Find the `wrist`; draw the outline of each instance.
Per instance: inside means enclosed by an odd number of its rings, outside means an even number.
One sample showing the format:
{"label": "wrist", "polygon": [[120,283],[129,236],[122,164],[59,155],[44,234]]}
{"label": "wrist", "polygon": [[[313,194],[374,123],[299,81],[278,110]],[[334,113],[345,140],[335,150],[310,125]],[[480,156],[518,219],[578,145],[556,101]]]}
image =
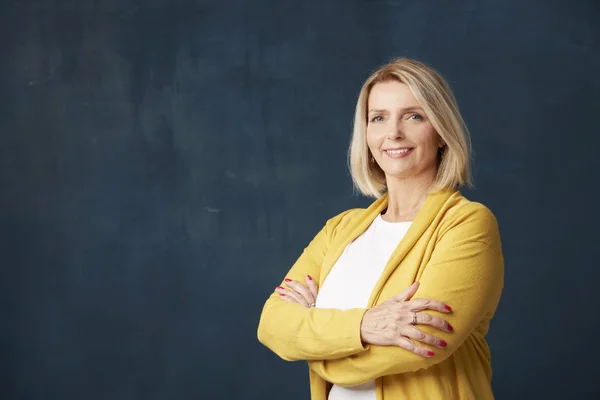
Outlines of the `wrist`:
{"label": "wrist", "polygon": [[365,317],[369,311],[368,309],[363,316],[361,320],[360,327],[360,339],[364,346],[365,345],[371,344],[370,343],[368,339],[368,331],[366,327],[365,321]]}

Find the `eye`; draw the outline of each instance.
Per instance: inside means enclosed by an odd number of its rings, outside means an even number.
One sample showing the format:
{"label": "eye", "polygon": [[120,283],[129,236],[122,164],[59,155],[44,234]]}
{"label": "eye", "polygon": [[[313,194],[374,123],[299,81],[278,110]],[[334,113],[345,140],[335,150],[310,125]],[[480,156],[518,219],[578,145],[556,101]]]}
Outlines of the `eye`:
{"label": "eye", "polygon": [[379,122],[383,121],[383,117],[379,115],[377,115],[373,117],[370,120],[370,122]]}
{"label": "eye", "polygon": [[412,115],[411,113],[408,119],[419,120],[423,120],[423,118],[420,114],[416,113],[412,113]]}

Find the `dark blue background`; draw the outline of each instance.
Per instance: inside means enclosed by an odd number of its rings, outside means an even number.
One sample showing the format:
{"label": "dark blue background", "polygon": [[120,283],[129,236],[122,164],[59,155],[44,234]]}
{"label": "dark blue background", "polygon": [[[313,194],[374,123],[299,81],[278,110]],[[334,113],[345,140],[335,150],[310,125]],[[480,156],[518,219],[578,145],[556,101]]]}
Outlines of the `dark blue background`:
{"label": "dark blue background", "polygon": [[489,336],[494,368],[493,386],[498,399],[591,399],[600,394],[598,336],[600,248],[598,200],[600,133],[600,5],[598,1],[517,0],[429,1],[149,1],[5,1],[0,2],[0,271],[0,399],[307,399],[308,379],[306,363],[285,363],[257,342],[256,329],[263,302],[326,219],[348,208],[367,205],[371,201],[354,195],[345,162],[355,102],[362,82],[379,65],[397,56],[413,57],[433,65],[450,81],[473,137],[475,189],[463,193],[491,208],[499,219],[506,262],[506,288]]}

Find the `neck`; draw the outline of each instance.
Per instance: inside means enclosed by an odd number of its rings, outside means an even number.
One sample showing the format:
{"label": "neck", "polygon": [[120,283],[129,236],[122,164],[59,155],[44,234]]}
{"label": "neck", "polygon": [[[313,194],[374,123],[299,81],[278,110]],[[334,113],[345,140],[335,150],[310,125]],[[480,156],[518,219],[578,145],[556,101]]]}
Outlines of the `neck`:
{"label": "neck", "polygon": [[388,192],[388,203],[387,208],[382,215],[383,219],[390,222],[395,222],[412,221],[415,217],[427,198],[429,193],[429,189],[434,181],[435,175],[427,174],[427,176],[413,176],[405,178],[398,178],[388,177],[386,180]]}

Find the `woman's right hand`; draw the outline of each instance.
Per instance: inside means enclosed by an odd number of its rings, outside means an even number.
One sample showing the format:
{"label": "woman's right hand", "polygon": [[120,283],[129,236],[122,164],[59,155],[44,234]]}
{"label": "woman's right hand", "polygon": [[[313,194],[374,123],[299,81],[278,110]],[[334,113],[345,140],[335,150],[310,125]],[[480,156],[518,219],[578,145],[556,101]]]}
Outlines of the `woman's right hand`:
{"label": "woman's right hand", "polygon": [[432,357],[434,352],[425,347],[417,346],[411,339],[440,348],[445,348],[448,343],[432,335],[425,333],[418,329],[413,324],[415,312],[417,325],[429,325],[446,332],[452,332],[453,328],[445,320],[420,311],[428,309],[446,313],[451,312],[451,307],[439,301],[431,299],[417,299],[409,300],[417,290],[419,283],[416,282],[411,286],[392,298],[366,311],[363,317],[361,325],[361,338],[363,343],[386,346],[394,345],[405,349],[423,357]]}

